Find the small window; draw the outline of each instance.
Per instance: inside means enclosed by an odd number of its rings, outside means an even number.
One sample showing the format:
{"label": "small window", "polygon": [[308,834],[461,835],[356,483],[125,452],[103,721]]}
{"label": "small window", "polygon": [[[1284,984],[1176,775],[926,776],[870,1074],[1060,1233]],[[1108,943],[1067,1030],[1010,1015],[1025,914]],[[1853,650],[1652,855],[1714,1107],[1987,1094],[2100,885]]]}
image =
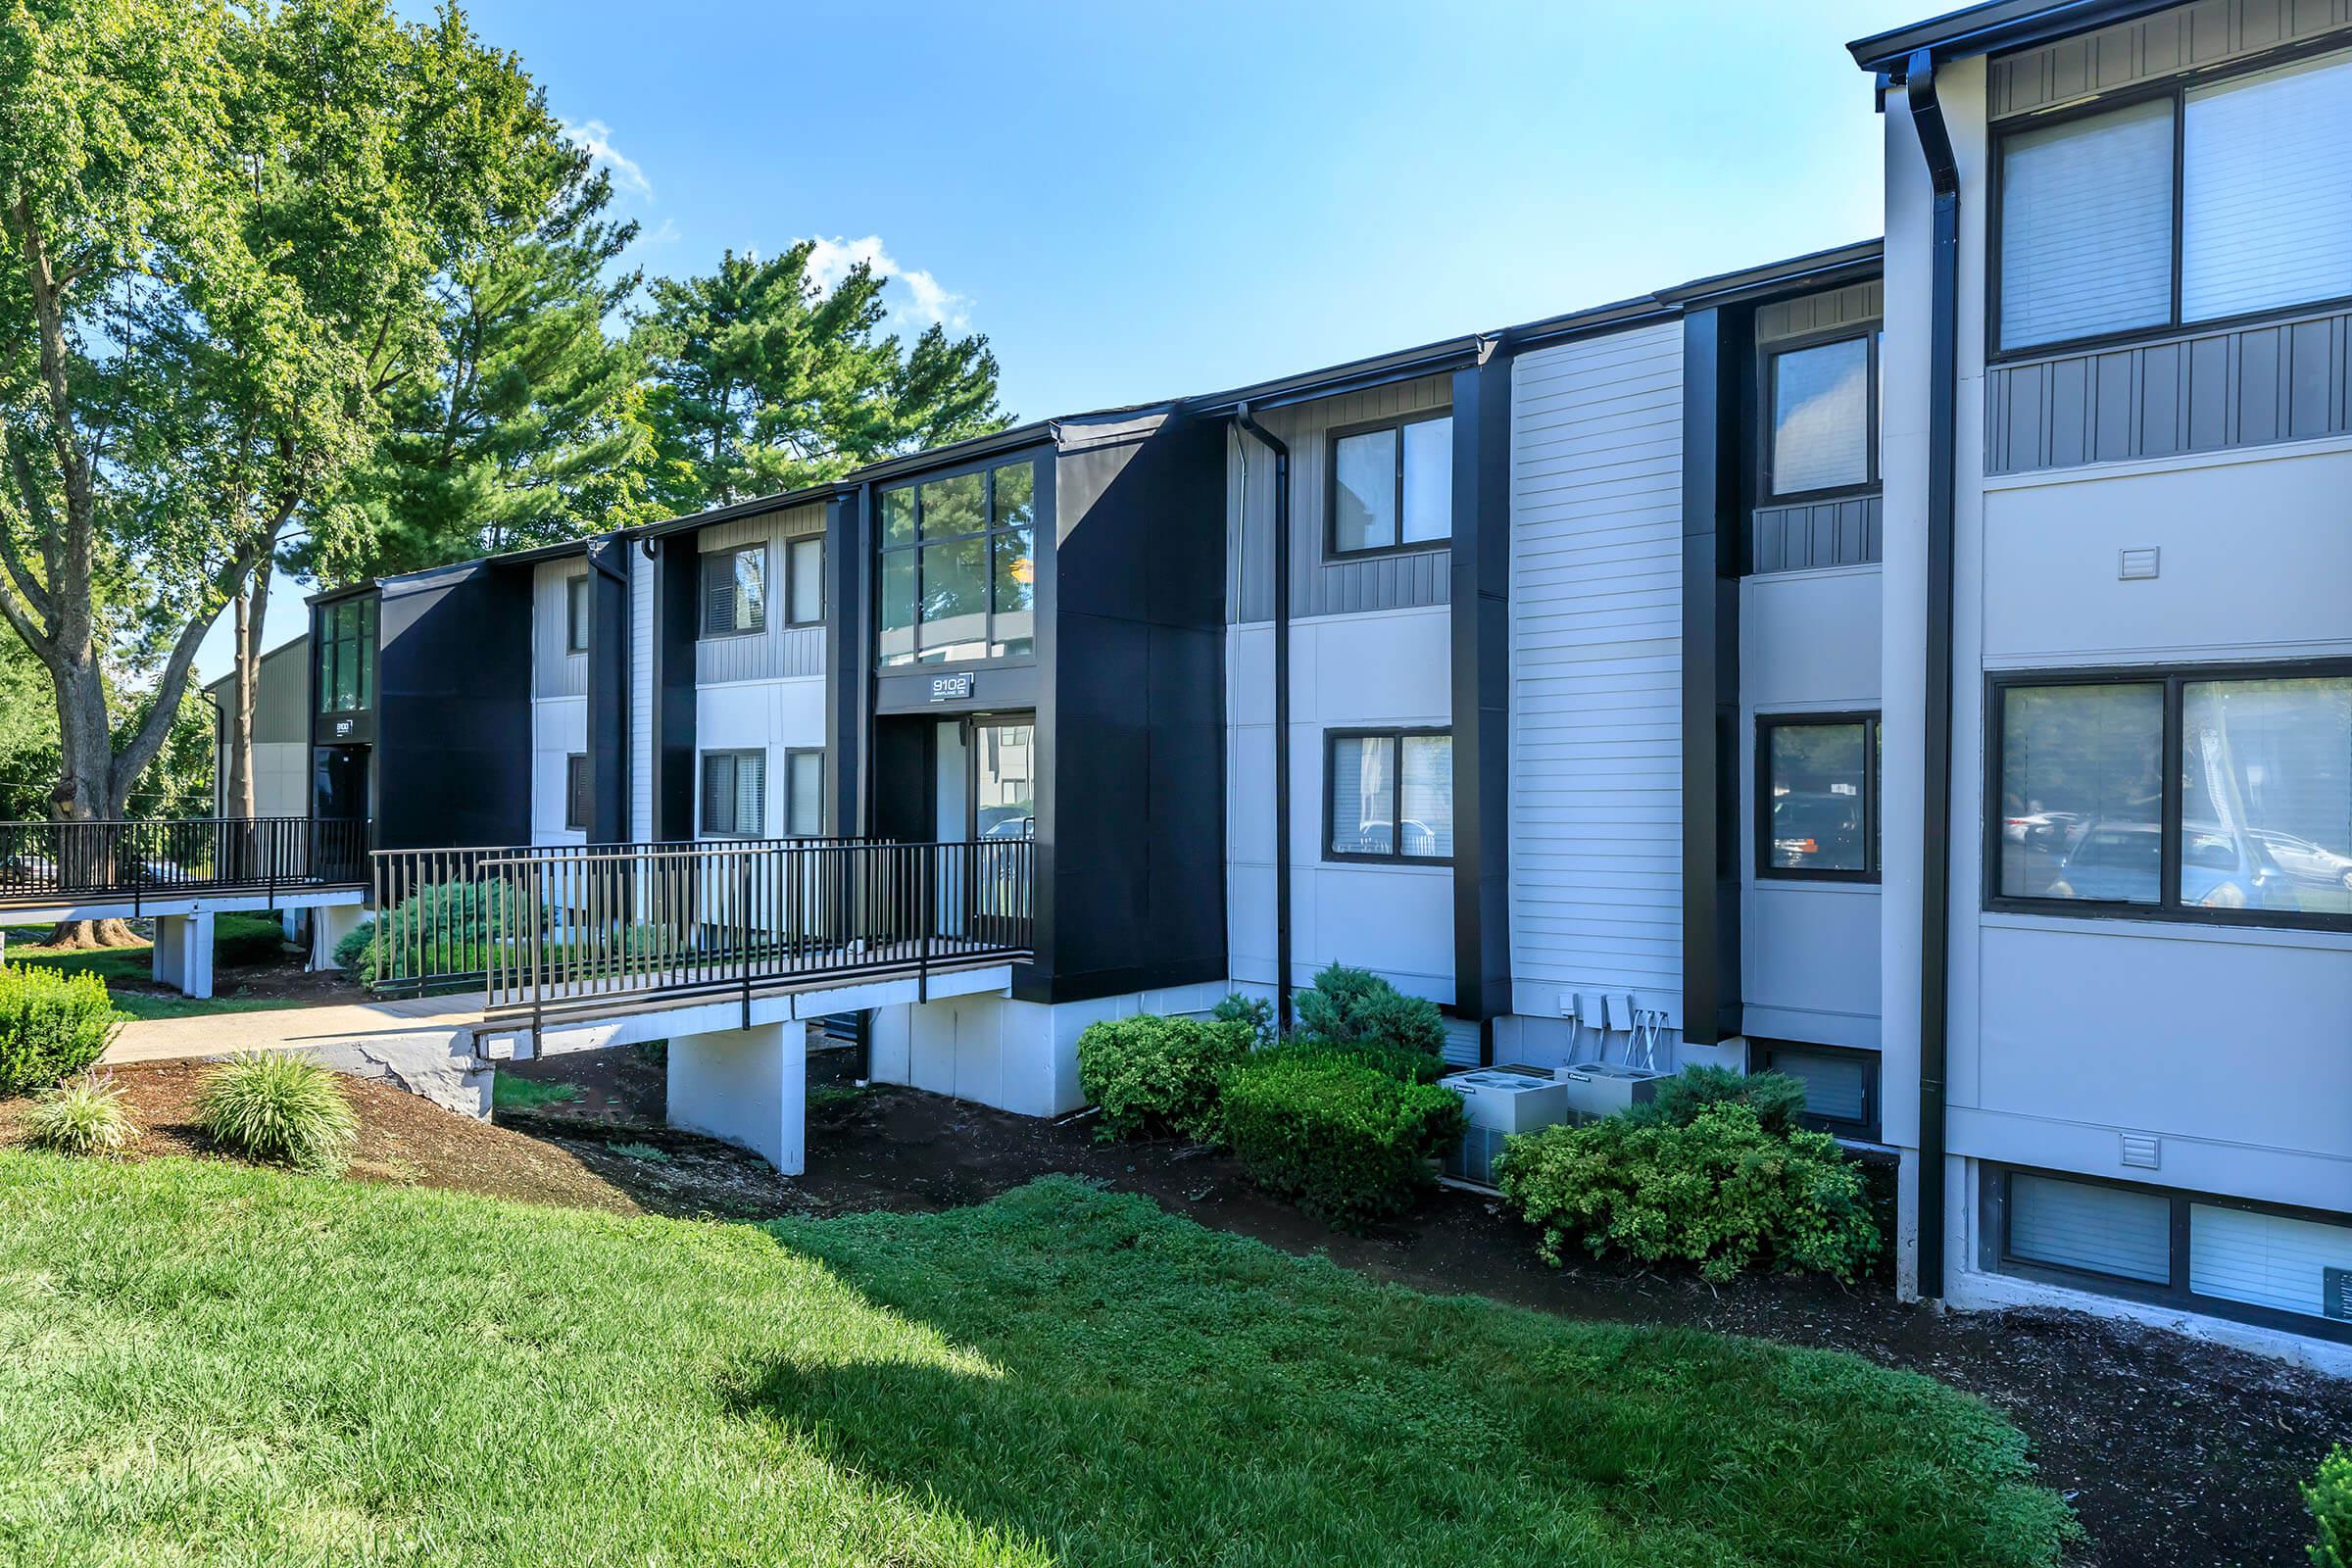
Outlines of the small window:
{"label": "small window", "polygon": [[569,754],[565,760],[565,828],[585,832],[591,826],[591,791],[588,759],[584,754]]}
{"label": "small window", "polygon": [[1876,1052],[1814,1046],[1788,1046],[1761,1043],[1757,1069],[1783,1073],[1804,1084],[1806,1102],[1803,1120],[1812,1127],[1848,1137],[1875,1141],[1880,1135],[1879,1100],[1880,1058]]}
{"label": "small window", "polygon": [[1770,454],[1772,494],[1780,497],[1862,488],[1876,481],[1872,435],[1875,337],[1864,334],[1774,354],[1770,380],[1773,407]]}
{"label": "small window", "polygon": [[764,628],[766,547],[760,543],[708,552],[702,556],[704,599],[703,636],[719,637],[757,633]]}
{"label": "small window", "polygon": [[1332,732],[1327,744],[1327,858],[1338,859],[1450,860],[1454,850],[1450,735],[1443,731]]}
{"label": "small window", "polygon": [[703,758],[702,831],[705,836],[757,838],[764,836],[764,753],[757,750],[704,753]]}
{"label": "small window", "polygon": [[794,750],[787,753],[786,835],[796,837],[818,837],[824,833],[824,752],[817,750]]}
{"label": "small window", "polygon": [[2009,1175],[2006,1223],[2007,1254],[2015,1260],[2157,1285],[2172,1282],[2170,1201],[2159,1193],[2019,1172]]}
{"label": "small window", "polygon": [[788,623],[797,627],[820,623],[824,617],[824,540],[821,534],[792,538],[786,545]]}
{"label": "small window", "polygon": [[1444,545],[1450,537],[1452,486],[1452,421],[1448,415],[1334,434],[1331,444],[1329,548],[1335,557]]}
{"label": "small window", "polygon": [[568,576],[564,581],[566,640],[566,652],[572,654],[585,653],[588,648],[590,631],[589,579],[586,573]]}
{"label": "small window", "polygon": [[1876,714],[1764,716],[1758,727],[1757,875],[1772,878],[1875,881],[1880,873],[1879,791],[1881,728]]}

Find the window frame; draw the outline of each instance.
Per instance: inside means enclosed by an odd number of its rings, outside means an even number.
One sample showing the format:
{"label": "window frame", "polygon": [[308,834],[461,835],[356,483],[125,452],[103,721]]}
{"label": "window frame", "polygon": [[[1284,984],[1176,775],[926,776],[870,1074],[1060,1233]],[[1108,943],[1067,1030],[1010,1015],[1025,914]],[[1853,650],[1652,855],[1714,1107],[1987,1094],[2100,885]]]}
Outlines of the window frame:
{"label": "window frame", "polygon": [[[1052,449],[1031,447],[872,483],[866,510],[871,546],[869,663],[879,676],[941,673],[1034,664],[1045,619],[1044,566],[1053,535],[1054,468]],[[1027,465],[1032,470],[1030,533],[1032,645],[1028,653],[985,654],[976,658],[925,661],[922,657],[923,550],[928,547],[978,538],[983,543],[983,572],[989,595],[987,643],[998,643],[995,601],[996,540],[1019,530],[997,524],[996,471],[1016,465]],[[922,486],[970,474],[981,475],[986,525],[979,530],[928,537],[922,528]],[[883,596],[889,557],[906,555],[912,572],[914,616],[907,626],[912,638],[911,657],[898,663],[886,662],[879,643],[885,629]],[[906,543],[889,544],[884,525],[884,496],[903,490],[911,497],[913,533]]]}
{"label": "window frame", "polygon": [[[820,839],[826,837],[825,820],[827,786],[824,764],[825,752],[824,748],[797,747],[785,749],[785,796],[781,837],[787,839]],[[792,826],[797,797],[795,761],[804,757],[817,758],[816,788],[818,825],[814,833],[799,834],[794,832]]]}
{"label": "window frame", "polygon": [[[1452,779],[1450,743],[1453,737],[1450,725],[1433,726],[1326,728],[1323,749],[1321,858],[1326,862],[1383,865],[1451,866],[1457,854],[1410,855],[1402,852],[1403,767],[1403,742],[1408,739],[1445,738],[1448,745],[1448,785]],[[1334,850],[1332,833],[1336,824],[1333,794],[1337,747],[1342,741],[1385,738],[1395,742],[1395,776],[1392,790],[1391,850],[1385,853]],[[1460,843],[1457,831],[1456,854]]]}
{"label": "window frame", "polygon": [[[829,547],[824,531],[787,535],[782,541],[785,565],[784,616],[780,624],[789,629],[801,629],[824,624],[828,608],[828,596],[825,578],[825,561]],[[792,613],[802,572],[798,564],[803,548],[812,543],[816,548],[816,614],[810,619],[796,619]]]}
{"label": "window frame", "polygon": [[[1353,562],[1406,554],[1430,553],[1450,549],[1453,521],[1450,493],[1448,497],[1448,532],[1439,539],[1403,541],[1405,470],[1403,430],[1412,425],[1454,418],[1451,405],[1443,408],[1330,427],[1325,432],[1323,466],[1324,489],[1322,541],[1326,563]],[[1398,431],[1393,500],[1399,541],[1392,545],[1345,549],[1339,545],[1337,528],[1339,445],[1346,438],[1378,433],[1385,430]]]}
{"label": "window frame", "polygon": [[[1980,783],[1982,906],[1984,911],[2095,920],[2156,921],[2193,926],[2243,927],[2302,932],[2352,933],[2352,914],[2182,906],[2180,899],[2182,791],[2180,768],[2185,686],[2209,682],[2352,678],[2352,660],[2295,660],[2220,664],[2122,666],[1987,672],[1984,694],[1984,773]],[[2160,810],[2159,899],[2154,903],[2005,895],[1999,891],[2003,812],[1999,810],[2006,748],[2005,698],[2011,688],[2153,684],[2162,688],[2162,720],[2158,765],[2164,793]]]}
{"label": "window frame", "polygon": [[[2271,1328],[2314,1338],[2352,1343],[2352,1321],[2296,1313],[2227,1298],[2198,1294],[2190,1289],[2190,1210],[2196,1206],[2227,1208],[2260,1215],[2342,1226],[2344,1213],[2294,1205],[2258,1202],[2231,1196],[2090,1174],[1988,1161],[1979,1166],[1979,1261],[1989,1272]],[[2162,1287],[2136,1279],[2019,1257],[2011,1251],[2007,1180],[2013,1173],[2147,1194],[2166,1200],[2170,1206],[2168,1258],[2172,1280]]]}
{"label": "window frame", "polygon": [[1806,1041],[1755,1038],[1750,1042],[1758,1054],[1750,1071],[1775,1071],[1775,1058],[1782,1053],[1854,1059],[1864,1067],[1863,1115],[1858,1121],[1835,1117],[1808,1109],[1799,1117],[1804,1126],[1854,1142],[1876,1144],[1883,1140],[1883,1053],[1876,1050],[1820,1044]]}
{"label": "window frame", "polygon": [[[1753,789],[1754,875],[1758,881],[1824,882],[1877,885],[1883,879],[1883,847],[1880,840],[1882,713],[1878,710],[1758,712],[1755,716]],[[1781,867],[1771,865],[1771,735],[1775,729],[1787,727],[1838,727],[1861,724],[1864,734],[1863,830],[1867,863],[1863,869]]]}
{"label": "window frame", "polygon": [[568,753],[565,758],[564,784],[564,830],[586,833],[591,829],[593,815],[593,780],[588,767],[588,756],[584,753]]}
{"label": "window frame", "polygon": [[[760,841],[764,839],[766,822],[766,749],[762,747],[723,747],[704,750],[698,754],[696,826],[698,839]],[[710,762],[716,759],[729,759],[740,769],[740,760],[749,757],[760,758],[761,775],[760,800],[760,819],[758,831],[745,832],[735,825],[723,830],[711,827],[707,820],[710,798],[709,773]],[[732,798],[740,805],[740,791],[730,791]]]}
{"label": "window frame", "polygon": [[[313,706],[317,714],[339,717],[374,712],[377,699],[376,684],[378,654],[379,599],[374,593],[358,593],[318,607],[314,624],[313,676],[316,683]],[[338,702],[335,693],[345,656],[353,662],[355,701],[347,705]],[[341,623],[345,614],[351,618],[348,630]]]}
{"label": "window frame", "polygon": [[[715,547],[700,551],[698,561],[698,641],[718,641],[764,634],[769,622],[769,607],[773,587],[770,541],[763,539],[736,545]],[[759,618],[753,625],[713,631],[710,621],[710,577],[714,561],[729,561],[729,576],[733,575],[732,561],[754,551],[760,555],[761,588]]]}
{"label": "window frame", "polygon": [[[2048,112],[2022,116],[1993,127],[1988,161],[1985,255],[1987,289],[1984,317],[1984,362],[1987,367],[2043,360],[2155,342],[2191,333],[2228,332],[2250,326],[2336,313],[2352,307],[2350,294],[2217,318],[2183,320],[2184,189],[2187,94],[2334,54],[2352,64],[2352,40],[2341,30],[2204,71],[2180,74],[2159,81],[2123,89]],[[2170,297],[2167,319],[2158,323],[2005,349],[2000,346],[2005,282],[2002,256],[2006,157],[2009,139],[2021,133],[2047,129],[2158,100],[2170,100],[2173,106]]]}
{"label": "window frame", "polygon": [[[1884,491],[1880,461],[1880,388],[1883,319],[1871,319],[1827,330],[1773,340],[1758,346],[1758,403],[1762,416],[1756,451],[1758,506],[1775,508],[1876,495]],[[1779,408],[1778,366],[1784,356],[1855,340],[1864,344],[1866,366],[1865,408],[1865,479],[1854,483],[1788,492],[1777,489],[1775,466]]]}
{"label": "window frame", "polygon": [[564,579],[565,625],[565,652],[567,656],[586,654],[589,650],[591,608],[588,571],[567,574]]}

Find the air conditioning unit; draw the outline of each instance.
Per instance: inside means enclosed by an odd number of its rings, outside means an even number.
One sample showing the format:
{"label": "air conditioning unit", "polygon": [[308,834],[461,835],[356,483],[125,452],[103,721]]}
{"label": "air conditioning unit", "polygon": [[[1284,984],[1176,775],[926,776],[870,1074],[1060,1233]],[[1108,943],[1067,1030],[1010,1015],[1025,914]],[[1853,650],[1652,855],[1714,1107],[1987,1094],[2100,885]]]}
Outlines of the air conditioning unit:
{"label": "air conditioning unit", "polygon": [[1546,1069],[1515,1065],[1501,1065],[1453,1074],[1439,1081],[1462,1097],[1469,1129],[1458,1152],[1448,1157],[1443,1168],[1446,1176],[1488,1186],[1494,1185],[1493,1165],[1507,1137],[1562,1122],[1570,1115],[1569,1086]]}
{"label": "air conditioning unit", "polygon": [[1569,1117],[1581,1121],[1608,1116],[1651,1100],[1656,1082],[1673,1074],[1625,1064],[1595,1061],[1568,1064],[1557,1069]]}

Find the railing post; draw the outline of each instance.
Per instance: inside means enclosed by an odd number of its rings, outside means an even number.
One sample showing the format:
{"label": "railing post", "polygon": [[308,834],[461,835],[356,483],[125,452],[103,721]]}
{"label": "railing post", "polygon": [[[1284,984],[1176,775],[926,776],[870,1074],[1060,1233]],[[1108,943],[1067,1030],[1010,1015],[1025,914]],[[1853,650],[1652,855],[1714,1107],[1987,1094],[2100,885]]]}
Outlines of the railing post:
{"label": "railing post", "polygon": [[750,908],[753,884],[752,850],[741,851],[738,890],[739,961],[741,968],[741,1026],[746,1032],[752,1028],[752,996],[751,928]]}
{"label": "railing post", "polygon": [[918,918],[918,1003],[928,1003],[928,980],[933,931],[938,922],[937,890],[935,885],[934,858],[939,846],[930,846],[918,852],[919,861],[918,885],[920,889],[921,911]]}

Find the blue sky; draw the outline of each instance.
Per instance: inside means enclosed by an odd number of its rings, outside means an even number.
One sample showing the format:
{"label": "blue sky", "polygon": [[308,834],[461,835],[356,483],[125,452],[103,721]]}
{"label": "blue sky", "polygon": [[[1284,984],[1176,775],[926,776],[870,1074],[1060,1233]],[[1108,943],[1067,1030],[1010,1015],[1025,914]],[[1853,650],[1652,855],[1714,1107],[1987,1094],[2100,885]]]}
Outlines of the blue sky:
{"label": "blue sky", "polygon": [[[1639,4],[1240,4],[772,5],[595,0],[475,0],[467,14],[485,39],[519,53],[561,119],[611,156],[623,211],[645,226],[635,260],[652,274],[708,271],[727,247],[772,255],[802,237],[824,241],[826,258],[887,258],[894,318],[913,329],[936,318],[992,339],[1007,409],[1026,418],[1203,391],[1569,310],[1879,233],[1881,144],[1869,81],[1844,55],[1845,40],[1949,8],[1917,0]],[[271,644],[302,630],[298,594],[272,604]],[[226,638],[217,630],[198,662],[208,679],[226,670]]]}

